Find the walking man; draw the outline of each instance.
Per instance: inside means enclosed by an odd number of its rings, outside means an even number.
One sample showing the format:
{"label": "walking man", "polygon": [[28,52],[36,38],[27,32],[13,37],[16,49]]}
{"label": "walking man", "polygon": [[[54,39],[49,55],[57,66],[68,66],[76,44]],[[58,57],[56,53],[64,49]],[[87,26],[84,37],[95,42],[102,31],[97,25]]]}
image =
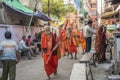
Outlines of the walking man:
{"label": "walking man", "polygon": [[9,80],[15,80],[16,76],[16,62],[17,60],[17,64],[20,60],[19,56],[18,53],[19,55],[18,51],[18,47],[15,41],[14,42],[11,38],[12,35],[10,31],[6,31],[5,34],[5,40],[3,40],[0,44],[0,59],[2,60],[3,68],[2,76],[0,80],[8,80],[8,74],[9,76]]}
{"label": "walking man", "polygon": [[49,79],[50,79],[50,75],[54,73],[55,76],[57,73],[58,60],[57,51],[58,46],[56,46],[56,40],[52,32],[50,32],[50,28],[47,26],[45,26],[45,31],[42,35],[41,42],[42,53],[44,62],[44,65],[45,71]]}

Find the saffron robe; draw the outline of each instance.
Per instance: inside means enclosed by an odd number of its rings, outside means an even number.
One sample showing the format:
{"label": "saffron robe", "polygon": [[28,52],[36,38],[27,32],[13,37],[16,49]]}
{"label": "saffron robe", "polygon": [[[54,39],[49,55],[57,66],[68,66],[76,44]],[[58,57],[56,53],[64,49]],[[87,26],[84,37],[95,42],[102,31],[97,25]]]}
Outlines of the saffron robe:
{"label": "saffron robe", "polygon": [[81,41],[79,41],[81,45],[83,51],[86,50],[86,41],[84,35],[82,31],[80,31],[79,36],[79,40]]}
{"label": "saffron robe", "polygon": [[[44,32],[41,38],[41,45],[43,57],[44,62],[44,66],[46,74],[49,76],[53,73],[57,71],[58,61],[58,56],[54,54],[58,53],[57,52],[57,51],[52,52],[52,50],[55,45],[55,41],[54,37],[52,33],[49,34],[49,36],[45,33]],[[48,59],[51,54],[52,54],[52,55],[49,60],[48,64],[46,64],[46,63]]]}
{"label": "saffron robe", "polygon": [[106,42],[106,35],[104,31],[103,33],[103,26],[100,26],[98,29],[96,36],[95,43],[95,48],[97,56],[97,60],[98,62],[102,62],[106,60],[106,58],[105,54],[107,45]]}
{"label": "saffron robe", "polygon": [[69,41],[70,45],[69,48],[70,46],[69,52],[71,53],[75,53],[73,52],[77,53],[77,46],[75,38],[73,34],[71,34],[70,37]]}
{"label": "saffron robe", "polygon": [[62,30],[61,33],[61,52],[63,56],[66,52],[66,34],[65,30]]}

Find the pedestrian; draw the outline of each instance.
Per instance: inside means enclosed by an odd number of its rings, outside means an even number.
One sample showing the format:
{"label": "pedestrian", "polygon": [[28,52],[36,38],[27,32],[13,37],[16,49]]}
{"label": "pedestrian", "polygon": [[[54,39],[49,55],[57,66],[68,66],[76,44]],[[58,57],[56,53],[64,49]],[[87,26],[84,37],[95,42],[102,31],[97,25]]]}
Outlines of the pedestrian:
{"label": "pedestrian", "polygon": [[72,52],[70,50],[71,40],[70,35],[71,37],[71,31],[72,33],[71,28],[68,28],[66,31],[66,43],[64,44],[65,46],[66,52],[68,52],[68,56],[67,54],[68,58],[70,54],[71,55],[71,59],[73,59]]}
{"label": "pedestrian", "polygon": [[54,73],[55,76],[57,73],[58,59],[57,53],[57,49],[58,45],[57,46],[55,38],[52,32],[50,32],[50,30],[49,26],[45,26],[45,31],[42,35],[41,42],[42,53],[44,62],[44,65],[45,71],[48,77],[48,79],[50,79],[50,75]]}
{"label": "pedestrian", "polygon": [[71,25],[71,30],[72,28],[71,32],[72,30],[71,34],[70,38],[71,36],[71,43],[70,50],[72,54],[70,55],[73,55],[74,53],[75,57],[74,59],[77,59],[77,47],[79,46],[78,35],[78,27],[76,22],[73,22]]}
{"label": "pedestrian", "polygon": [[72,32],[74,35],[74,36],[76,43],[76,47],[80,46],[79,45],[79,35],[78,26],[76,22],[73,22],[71,28],[72,26]]}
{"label": "pedestrian", "polygon": [[12,34],[11,33],[10,31],[6,31],[4,37],[5,35],[5,40],[3,40],[0,44],[0,60],[2,60],[3,70],[2,75],[0,80],[8,80],[8,74],[9,76],[9,80],[15,80],[16,76],[16,62],[17,64],[20,60],[18,49],[17,43],[11,39]]}
{"label": "pedestrian", "polygon": [[101,25],[98,29],[96,36],[95,43],[95,48],[97,56],[97,59],[98,63],[101,63],[105,61],[106,60],[106,56],[105,55],[107,45],[106,42],[107,38],[106,40],[106,31],[104,27],[102,26]]}
{"label": "pedestrian", "polygon": [[19,49],[23,52],[27,52],[27,55],[28,59],[31,59],[31,56],[36,57],[33,52],[31,48],[32,47],[27,47],[25,42],[26,38],[27,37],[23,36],[21,41],[19,43]]}
{"label": "pedestrian", "polygon": [[67,39],[68,52],[68,57],[70,53],[71,57],[72,60],[73,58],[73,54],[75,54],[74,60],[75,59],[77,59],[77,48],[76,44],[77,46],[74,33],[73,34],[71,28],[66,29],[68,30]]}
{"label": "pedestrian", "polygon": [[83,54],[82,52],[83,55],[86,49],[86,42],[82,29],[79,31],[79,42],[81,45]]}
{"label": "pedestrian", "polygon": [[61,53],[64,57],[66,54],[66,31],[65,30],[61,30],[60,35],[61,33]]}
{"label": "pedestrian", "polygon": [[84,52],[90,52],[91,48],[92,38],[92,34],[95,33],[93,29],[91,28],[92,26],[92,20],[89,20],[87,23],[87,25],[83,27],[83,31],[86,42],[86,51]]}

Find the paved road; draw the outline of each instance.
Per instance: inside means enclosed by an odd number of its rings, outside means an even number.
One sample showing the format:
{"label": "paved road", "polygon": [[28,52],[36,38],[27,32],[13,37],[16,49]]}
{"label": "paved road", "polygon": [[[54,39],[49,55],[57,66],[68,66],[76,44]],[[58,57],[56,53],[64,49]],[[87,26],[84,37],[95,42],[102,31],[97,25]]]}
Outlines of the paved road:
{"label": "paved road", "polygon": [[[38,56],[36,59],[30,60],[25,61],[18,64],[17,69],[17,76],[16,80],[46,80],[47,78],[46,74],[45,73],[43,65],[43,61],[41,57],[42,56]],[[78,62],[78,60],[73,60],[66,58],[68,57],[64,57],[59,61],[58,74],[57,76],[53,76],[52,74],[52,80],[69,80],[70,75],[74,62]]]}
{"label": "paved road", "polygon": [[[39,56],[38,56],[35,58],[31,60],[24,59],[19,63],[17,65],[17,73],[16,80],[46,80],[47,78],[47,77],[44,70],[43,64],[43,60],[40,54]],[[79,62],[78,61],[82,55],[79,53],[78,58],[79,59],[75,60],[73,58],[73,60],[68,58],[67,56],[63,57],[59,60],[58,73],[58,75],[56,76],[52,75],[52,79],[50,80],[69,80],[73,65],[75,62]],[[105,70],[110,66],[108,66],[105,64],[100,64],[96,65],[98,66],[97,68],[93,67],[93,75],[95,80],[105,80],[106,75]],[[1,76],[2,69],[0,69],[0,74]]]}
{"label": "paved road", "polygon": [[[35,58],[31,60],[29,60],[25,59],[21,61],[21,62],[17,64],[17,73],[16,80],[46,80],[47,78],[47,77],[44,70],[43,64],[43,60],[40,54],[39,56],[38,56]],[[73,64],[76,62],[78,62],[78,60],[74,60],[73,58],[73,60],[68,58],[67,56],[63,57],[59,60],[58,72],[58,75],[56,76],[52,75],[51,77],[53,78],[50,80],[69,80],[70,74],[72,70]],[[1,76],[2,69],[0,69],[0,74]],[[79,55],[78,59],[81,57]]]}

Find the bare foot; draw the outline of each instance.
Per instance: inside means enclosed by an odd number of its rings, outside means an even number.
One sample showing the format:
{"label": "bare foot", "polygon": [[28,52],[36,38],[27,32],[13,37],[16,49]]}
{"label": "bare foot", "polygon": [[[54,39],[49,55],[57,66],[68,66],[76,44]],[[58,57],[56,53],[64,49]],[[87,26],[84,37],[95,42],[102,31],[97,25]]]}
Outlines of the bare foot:
{"label": "bare foot", "polygon": [[57,72],[55,72],[54,74],[56,77],[57,73]]}

